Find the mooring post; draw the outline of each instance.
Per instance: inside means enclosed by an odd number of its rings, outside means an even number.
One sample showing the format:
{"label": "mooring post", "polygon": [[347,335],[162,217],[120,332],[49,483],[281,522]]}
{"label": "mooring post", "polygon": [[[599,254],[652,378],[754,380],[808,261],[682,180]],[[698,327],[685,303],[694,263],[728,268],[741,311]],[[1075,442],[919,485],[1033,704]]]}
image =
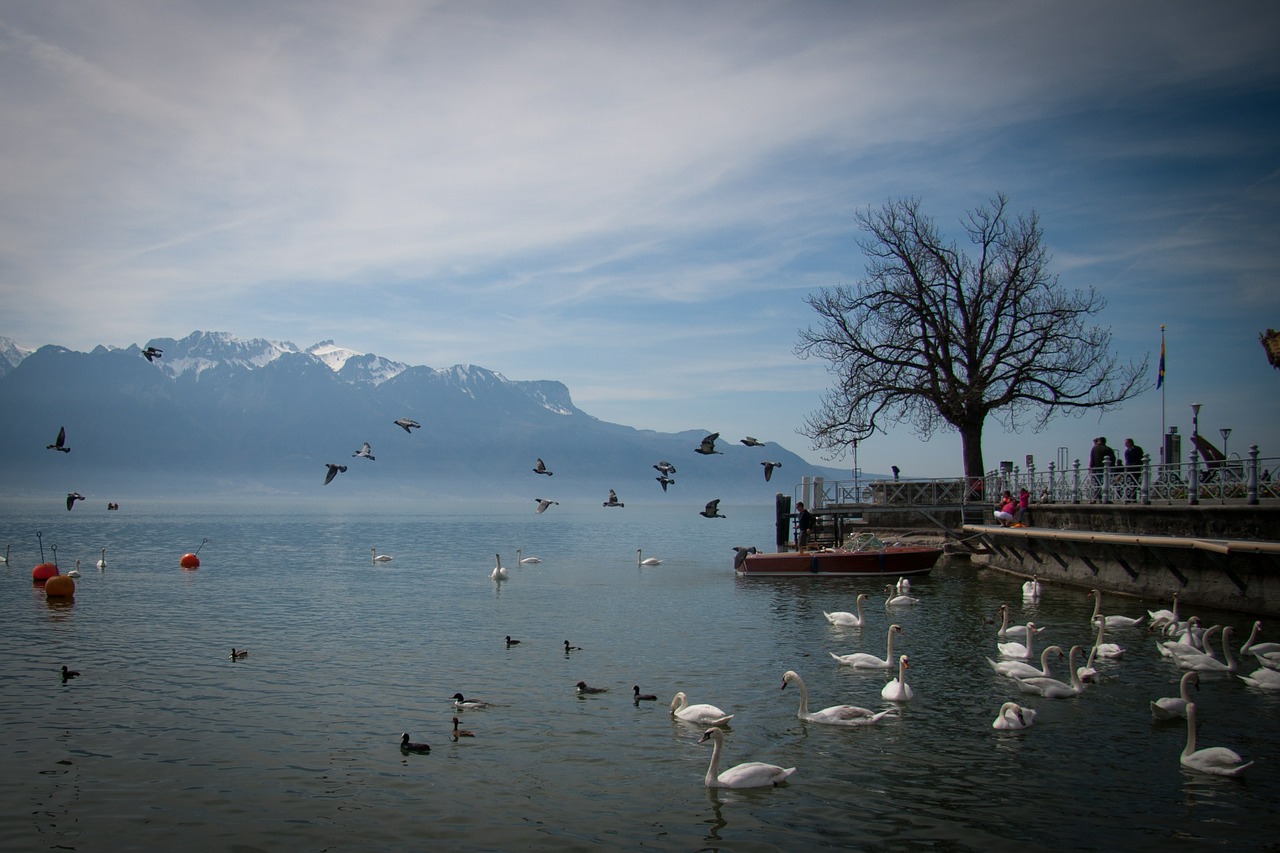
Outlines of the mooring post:
{"label": "mooring post", "polygon": [[1145,454],[1143,458],[1142,484],[1141,501],[1142,505],[1150,505],[1151,465],[1151,458],[1149,454]]}
{"label": "mooring post", "polygon": [[1080,489],[1080,460],[1077,458],[1074,462],[1074,480],[1072,498],[1073,503],[1078,504],[1081,502]]}
{"label": "mooring post", "polygon": [[1199,453],[1193,441],[1189,456],[1190,471],[1189,469],[1189,484],[1188,499],[1189,505],[1199,505]]}
{"label": "mooring post", "polygon": [[1251,445],[1248,452],[1247,473],[1247,502],[1250,506],[1259,504],[1258,491],[1258,466],[1259,450],[1257,444]]}

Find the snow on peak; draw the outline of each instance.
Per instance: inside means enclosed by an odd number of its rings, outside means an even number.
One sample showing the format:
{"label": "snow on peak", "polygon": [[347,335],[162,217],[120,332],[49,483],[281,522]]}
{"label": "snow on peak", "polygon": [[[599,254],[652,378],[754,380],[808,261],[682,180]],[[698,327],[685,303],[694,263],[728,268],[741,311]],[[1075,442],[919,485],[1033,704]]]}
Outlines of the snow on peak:
{"label": "snow on peak", "polygon": [[356,356],[365,355],[363,353],[337,346],[333,340],[326,340],[307,348],[305,352],[318,358],[322,361],[332,370],[336,372],[341,370],[349,359]]}

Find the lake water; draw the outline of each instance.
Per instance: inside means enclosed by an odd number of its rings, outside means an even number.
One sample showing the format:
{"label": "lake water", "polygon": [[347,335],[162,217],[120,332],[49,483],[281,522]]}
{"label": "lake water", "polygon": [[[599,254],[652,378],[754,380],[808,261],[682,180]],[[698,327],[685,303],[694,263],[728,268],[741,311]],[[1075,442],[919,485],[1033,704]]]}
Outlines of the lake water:
{"label": "lake water", "polygon": [[[1050,586],[1038,608],[1022,607],[1019,579],[968,566],[941,568],[912,586],[922,604],[894,612],[916,697],[876,726],[845,731],[797,721],[798,691],[780,691],[783,671],[795,668],[808,684],[813,708],[845,702],[879,709],[885,676],[839,667],[827,652],[884,651],[888,617],[877,584],[843,579],[737,579],[731,570],[732,545],[772,545],[772,506],[722,505],[726,520],[702,519],[693,504],[609,508],[563,505],[536,516],[529,504],[279,506],[268,503],[133,503],[114,513],[89,505],[0,503],[0,548],[11,542],[10,564],[0,568],[0,843],[5,850],[408,850],[450,845],[478,850],[891,850],[1154,849],[1274,849],[1280,834],[1280,695],[1253,690],[1232,676],[1205,675],[1199,695],[1201,746],[1229,746],[1256,763],[1241,780],[1206,777],[1180,769],[1186,723],[1153,723],[1147,703],[1176,693],[1179,674],[1141,630],[1111,632],[1129,654],[1101,667],[1104,679],[1076,700],[1025,699],[1040,715],[1027,732],[998,733],[989,725],[1003,700],[1025,698],[983,660],[995,654],[993,616],[1001,602],[1049,627],[1037,643],[1088,644],[1092,601],[1082,589]],[[667,707],[677,690],[736,714],[724,741],[727,764],[758,760],[799,768],[785,787],[711,792],[702,787],[711,745],[698,743],[701,727],[672,720]],[[50,604],[29,578],[38,557],[37,530],[66,573],[79,557],[82,575],[73,605]],[[873,593],[866,629],[834,629],[821,611],[850,609],[861,591]],[[476,738],[449,738],[456,691],[497,705],[459,715]],[[1104,610],[1133,615],[1169,604],[1109,596]],[[1204,621],[1234,624],[1240,642],[1252,623],[1244,616],[1198,611]],[[402,755],[397,742],[402,731],[433,746],[430,755]],[[205,540],[198,571],[180,570],[179,557]],[[511,569],[509,581],[490,580],[495,551]],[[573,690],[580,679],[609,692],[583,698]],[[633,683],[661,701],[633,703]],[[516,567],[516,548],[544,562]],[[662,565],[637,567],[638,547]],[[249,648],[246,660],[229,660],[231,646]],[[63,684],[63,663],[83,674]],[[372,546],[394,561],[372,564]],[[566,657],[564,639],[584,648]],[[106,545],[108,567],[93,566]]]}

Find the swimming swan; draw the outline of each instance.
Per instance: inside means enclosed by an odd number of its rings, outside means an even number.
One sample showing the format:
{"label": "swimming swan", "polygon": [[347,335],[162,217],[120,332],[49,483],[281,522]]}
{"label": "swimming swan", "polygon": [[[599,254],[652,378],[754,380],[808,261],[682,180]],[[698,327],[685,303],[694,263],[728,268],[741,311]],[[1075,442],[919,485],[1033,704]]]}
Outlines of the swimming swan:
{"label": "swimming swan", "polygon": [[1101,591],[1094,589],[1088,594],[1095,598],[1095,606],[1091,619],[1091,623],[1104,618],[1108,628],[1134,627],[1140,625],[1146,616],[1134,618],[1118,615],[1101,616]]}
{"label": "swimming swan", "polygon": [[509,574],[508,569],[501,564],[501,559],[499,554],[495,554],[495,566],[490,574],[491,578],[495,580],[504,580],[508,578]]}
{"label": "swimming swan", "polygon": [[387,562],[393,559],[390,555],[382,554],[377,554],[376,546],[371,548],[373,562]]}
{"label": "swimming swan", "polygon": [[1097,633],[1091,657],[1095,655],[1100,658],[1117,658],[1123,656],[1125,652],[1124,648],[1114,643],[1104,642],[1105,630],[1105,621],[1097,620]]}
{"label": "swimming swan", "polygon": [[1014,702],[1005,702],[1000,708],[998,713],[992,724],[992,728],[999,730],[1019,730],[1028,728],[1033,724],[1037,713],[1035,709],[1026,708]]}
{"label": "swimming swan", "polygon": [[889,626],[887,634],[887,647],[885,659],[879,658],[872,654],[863,652],[841,655],[830,653],[831,657],[843,665],[866,669],[891,669],[893,659],[893,643],[895,633],[903,633],[902,629],[897,623]]}
{"label": "swimming swan", "polygon": [[856,614],[844,611],[827,612],[823,610],[823,615],[832,625],[844,627],[861,627],[865,623],[862,604],[869,596],[865,592],[857,596],[855,604]]}
{"label": "swimming swan", "polygon": [[1262,667],[1256,670],[1248,676],[1237,676],[1245,683],[1256,688],[1270,690],[1280,690],[1280,671],[1266,667]]}
{"label": "swimming swan", "polygon": [[808,694],[806,685],[796,671],[788,670],[783,676],[782,690],[792,683],[796,684],[800,692],[800,703],[797,715],[799,719],[808,722],[851,727],[875,723],[891,712],[887,711],[874,712],[869,709],[850,705],[835,705],[812,713],[808,711]]}
{"label": "swimming swan", "polygon": [[104,546],[101,550],[101,555],[100,559],[96,562],[96,567],[100,569],[105,569],[107,566],[105,555],[107,550]]}
{"label": "swimming swan", "polygon": [[679,719],[689,722],[714,726],[727,724],[734,715],[727,714],[716,706],[703,703],[689,706],[685,692],[677,692],[671,704],[671,714]]}
{"label": "swimming swan", "polygon": [[1233,658],[1230,642],[1230,637],[1235,627],[1228,625],[1222,631],[1222,643],[1225,661],[1220,661],[1208,654],[1190,655],[1183,655],[1175,658],[1177,665],[1182,668],[1202,672],[1229,672],[1233,673],[1238,669],[1239,663]]}
{"label": "swimming swan", "polygon": [[1163,697],[1151,702],[1150,707],[1153,717],[1159,720],[1171,720],[1186,716],[1186,707],[1191,701],[1188,691],[1189,684],[1194,683],[1199,690],[1199,674],[1194,671],[1188,671],[1180,678],[1179,697]]}
{"label": "swimming swan", "polygon": [[1255,762],[1250,762],[1243,764],[1241,756],[1232,750],[1224,747],[1213,747],[1196,750],[1196,703],[1190,703],[1186,706],[1187,728],[1187,742],[1180,756],[1181,765],[1189,769],[1210,774],[1226,776],[1235,776],[1240,774]]}
{"label": "swimming swan", "polygon": [[522,549],[517,549],[517,563],[526,565],[531,564],[537,564],[543,562],[540,558],[536,556],[522,557]]}
{"label": "swimming swan", "polygon": [[1042,594],[1042,585],[1038,580],[1038,576],[1033,575],[1032,579],[1025,582],[1022,586],[1022,592],[1024,599],[1029,599],[1038,600]]}
{"label": "swimming swan", "polygon": [[650,566],[659,565],[663,562],[656,558],[642,558],[642,549],[637,547],[637,566]]}
{"label": "swimming swan", "polygon": [[1028,634],[1025,638],[1026,643],[1014,642],[997,642],[997,647],[1002,657],[1018,659],[1034,659],[1033,646],[1033,640],[1036,630],[1034,622],[1027,622]]}
{"label": "swimming swan", "polygon": [[713,743],[712,755],[704,781],[705,786],[709,788],[749,788],[775,786],[782,783],[796,771],[795,767],[787,768],[760,762],[748,762],[734,766],[722,772],[718,771],[723,745],[723,733],[718,728],[708,728],[700,738],[699,744],[711,739]]}
{"label": "swimming swan", "polygon": [[1071,680],[1070,685],[1057,679],[1045,677],[1035,677],[1023,679],[1016,679],[1020,688],[1024,693],[1041,695],[1047,698],[1068,698],[1080,695],[1084,690],[1084,685],[1081,681],[1076,666],[1076,657],[1083,650],[1079,645],[1071,646],[1068,657]]}
{"label": "swimming swan", "polygon": [[996,672],[1011,678],[1049,677],[1048,657],[1055,652],[1060,659],[1064,656],[1060,647],[1053,644],[1042,651],[1041,658],[1041,666],[1038,670],[1032,665],[1022,660],[994,661],[987,657],[988,662]]}
{"label": "swimming swan", "polygon": [[[1028,629],[1026,625],[1008,625],[1009,618],[1008,605],[1003,604],[999,607],[1002,619],[1001,627],[997,633],[998,638],[1003,639],[1011,639],[1026,638]],[[1035,629],[1037,634],[1041,633],[1046,629],[1043,627],[1039,627]]]}
{"label": "swimming swan", "polygon": [[908,701],[913,698],[914,693],[910,685],[906,681],[906,671],[909,667],[909,658],[905,654],[900,656],[898,677],[887,683],[882,689],[881,694],[882,698],[892,701]]}
{"label": "swimming swan", "polygon": [[890,596],[886,601],[886,608],[893,606],[917,605],[921,600],[905,594],[892,594],[896,592],[894,585],[889,585],[884,588],[884,592]]}

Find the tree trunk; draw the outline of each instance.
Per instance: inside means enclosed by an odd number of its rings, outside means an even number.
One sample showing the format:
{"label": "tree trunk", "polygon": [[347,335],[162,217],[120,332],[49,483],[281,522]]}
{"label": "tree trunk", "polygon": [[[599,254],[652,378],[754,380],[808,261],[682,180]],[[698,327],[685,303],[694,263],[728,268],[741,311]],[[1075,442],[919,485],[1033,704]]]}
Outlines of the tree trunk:
{"label": "tree trunk", "polygon": [[965,477],[970,478],[982,478],[986,473],[983,462],[982,441],[983,422],[979,422],[963,425],[959,429],[962,442],[962,452]]}

